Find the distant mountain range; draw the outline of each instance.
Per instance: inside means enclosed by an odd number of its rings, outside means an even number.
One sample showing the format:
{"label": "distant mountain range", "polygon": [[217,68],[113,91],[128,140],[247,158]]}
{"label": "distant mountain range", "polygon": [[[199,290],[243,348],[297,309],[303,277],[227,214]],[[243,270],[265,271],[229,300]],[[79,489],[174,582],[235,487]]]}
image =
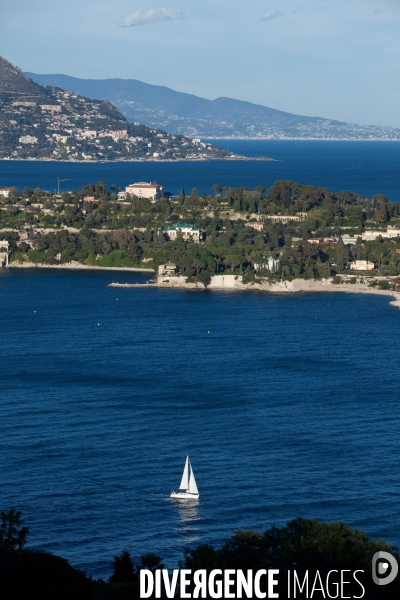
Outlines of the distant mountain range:
{"label": "distant mountain range", "polygon": [[178,92],[163,86],[152,85],[133,79],[108,79],[102,80],[82,79],[60,74],[41,75],[27,72],[27,76],[40,85],[55,86],[96,100],[108,100],[118,107],[129,121],[141,123],[151,127],[160,128],[172,134],[179,134],[191,137],[214,138],[314,139],[363,140],[400,140],[400,129],[388,127],[368,126],[357,125],[324,118],[300,116],[248,102],[222,97],[212,101],[190,94]]}

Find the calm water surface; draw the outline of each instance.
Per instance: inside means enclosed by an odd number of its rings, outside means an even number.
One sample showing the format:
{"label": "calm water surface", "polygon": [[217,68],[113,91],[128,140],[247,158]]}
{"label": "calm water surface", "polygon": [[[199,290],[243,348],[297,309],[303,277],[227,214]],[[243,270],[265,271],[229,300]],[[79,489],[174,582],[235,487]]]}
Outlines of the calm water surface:
{"label": "calm water surface", "polygon": [[236,187],[246,186],[252,189],[260,184],[267,188],[276,180],[284,179],[326,187],[332,191],[349,190],[370,197],[377,193],[383,193],[392,201],[400,201],[400,143],[390,142],[261,141],[216,140],[212,142],[235,152],[249,157],[266,156],[272,157],[276,161],[269,162],[252,160],[243,162],[233,161],[214,161],[206,163],[116,163],[88,164],[17,161],[0,161],[0,186],[15,185],[22,190],[25,186],[57,191],[57,177],[70,179],[60,183],[61,192],[74,188],[80,190],[82,184],[103,180],[109,185],[115,183],[123,188],[134,181],[156,181],[176,195],[183,186],[188,193],[195,187],[201,192],[210,192],[214,183]]}
{"label": "calm water surface", "polygon": [[[0,270],[0,509],[21,509],[31,530],[30,546],[59,553],[94,576],[109,577],[112,557],[126,547],[135,556],[156,550],[174,568],[186,547],[203,542],[221,543],[237,528],[265,529],[300,516],[330,521],[339,519],[400,546],[400,412],[399,399],[400,311],[388,305],[388,298],[340,294],[280,295],[107,288],[110,280],[143,281],[141,274]],[[381,191],[391,200],[400,201],[400,143],[289,142],[219,142],[247,156],[273,155],[277,162],[150,163],[89,165],[0,161],[0,184],[54,189],[58,177],[71,179],[62,190],[99,180],[124,186],[135,180],[157,180],[176,194],[182,186],[208,192],[212,184],[267,187],[277,178],[359,192],[368,197]],[[179,483],[186,454],[190,454],[202,498],[198,507],[175,504],[167,496]]]}
{"label": "calm water surface", "polygon": [[[176,566],[186,547],[203,542],[221,543],[237,528],[265,529],[299,516],[331,521],[340,519],[375,536],[400,545],[400,410],[399,399],[400,313],[384,297],[337,294],[281,295],[108,288],[110,280],[143,281],[144,276],[132,274],[3,269],[0,273],[0,429],[0,507],[21,509],[31,530],[30,546],[58,553],[94,576],[109,576],[112,557],[127,547],[135,557],[147,551],[158,551],[170,567]],[[182,506],[169,500],[169,492],[179,484],[186,453],[190,454],[201,496],[198,506]]]}

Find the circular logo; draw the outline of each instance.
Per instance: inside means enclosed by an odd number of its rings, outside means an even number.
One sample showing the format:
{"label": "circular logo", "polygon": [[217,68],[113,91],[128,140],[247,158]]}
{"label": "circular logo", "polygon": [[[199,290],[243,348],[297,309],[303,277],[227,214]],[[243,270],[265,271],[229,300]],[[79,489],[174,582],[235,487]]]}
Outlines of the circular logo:
{"label": "circular logo", "polygon": [[[398,564],[396,559],[392,555],[387,552],[381,551],[375,553],[372,559],[372,574],[373,582],[378,585],[386,585],[392,582],[396,577],[398,573]],[[389,567],[391,568],[389,573]]]}

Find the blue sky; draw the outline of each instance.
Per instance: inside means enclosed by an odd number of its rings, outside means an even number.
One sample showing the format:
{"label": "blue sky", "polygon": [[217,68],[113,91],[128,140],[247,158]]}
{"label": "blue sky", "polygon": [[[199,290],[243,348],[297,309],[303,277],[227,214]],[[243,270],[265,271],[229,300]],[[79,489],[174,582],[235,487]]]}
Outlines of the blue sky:
{"label": "blue sky", "polygon": [[400,0],[240,0],[82,0],[14,0],[7,2],[0,0],[0,54],[24,70],[39,73],[62,73],[84,78],[132,78],[213,99],[223,95],[299,114],[324,117],[365,124],[400,126]]}

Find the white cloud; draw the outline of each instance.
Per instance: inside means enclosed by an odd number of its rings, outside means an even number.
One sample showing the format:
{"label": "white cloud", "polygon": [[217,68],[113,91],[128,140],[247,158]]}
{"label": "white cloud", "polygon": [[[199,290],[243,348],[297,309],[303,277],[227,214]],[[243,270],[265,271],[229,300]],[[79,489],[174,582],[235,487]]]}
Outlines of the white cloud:
{"label": "white cloud", "polygon": [[159,8],[146,11],[148,12],[141,11],[137,11],[125,17],[122,23],[123,27],[137,26],[155,22],[178,20],[185,18],[185,15],[179,10],[168,8]]}
{"label": "white cloud", "polygon": [[275,8],[273,8],[265,13],[261,18],[261,20],[268,21],[283,15],[283,13]]}

